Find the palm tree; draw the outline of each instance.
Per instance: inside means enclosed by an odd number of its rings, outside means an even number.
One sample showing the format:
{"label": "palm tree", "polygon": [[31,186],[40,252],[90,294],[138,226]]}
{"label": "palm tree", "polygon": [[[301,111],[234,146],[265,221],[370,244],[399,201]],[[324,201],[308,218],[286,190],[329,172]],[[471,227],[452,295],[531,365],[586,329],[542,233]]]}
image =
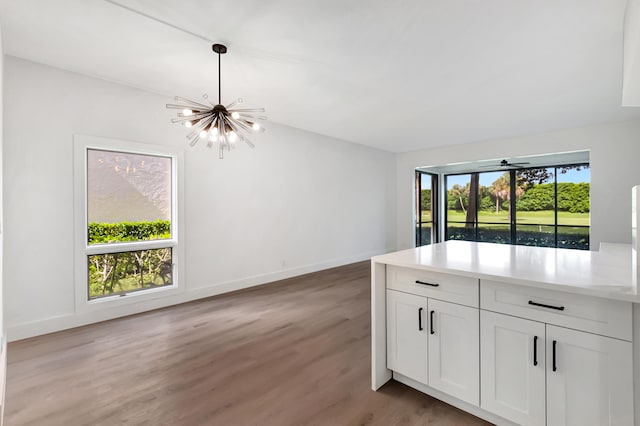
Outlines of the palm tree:
{"label": "palm tree", "polygon": [[505,173],[502,175],[492,183],[491,188],[492,193],[495,197],[496,201],[496,214],[500,213],[499,212],[499,208],[500,202],[506,200],[510,198],[510,189],[509,174]]}
{"label": "palm tree", "polygon": [[449,191],[450,195],[458,198],[462,210],[466,215],[466,210],[464,204],[462,196],[467,195],[468,191],[468,186],[462,187],[458,184],[454,184]]}

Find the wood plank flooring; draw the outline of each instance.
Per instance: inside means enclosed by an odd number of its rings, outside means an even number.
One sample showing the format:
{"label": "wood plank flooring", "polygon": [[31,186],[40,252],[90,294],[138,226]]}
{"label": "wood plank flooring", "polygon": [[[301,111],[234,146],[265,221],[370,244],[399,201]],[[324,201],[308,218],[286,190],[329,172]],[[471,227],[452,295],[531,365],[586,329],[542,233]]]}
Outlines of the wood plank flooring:
{"label": "wood plank flooring", "polygon": [[483,421],[392,380],[376,393],[370,389],[370,263],[362,262],[177,306],[11,343],[8,349],[8,372],[5,425],[186,425],[487,425]]}

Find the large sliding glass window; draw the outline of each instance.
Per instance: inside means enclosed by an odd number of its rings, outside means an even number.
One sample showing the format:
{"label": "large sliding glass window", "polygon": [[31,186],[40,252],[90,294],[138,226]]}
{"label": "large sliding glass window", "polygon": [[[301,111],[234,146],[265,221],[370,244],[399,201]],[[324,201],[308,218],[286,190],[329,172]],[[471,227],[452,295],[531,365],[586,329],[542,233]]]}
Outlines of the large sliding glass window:
{"label": "large sliding glass window", "polygon": [[557,247],[589,249],[590,213],[590,171],[587,165],[557,168]]}
{"label": "large sliding glass window", "polygon": [[437,235],[438,231],[437,220],[437,190],[438,186],[437,175],[416,170],[416,246],[420,246],[430,244],[438,240]]}
{"label": "large sliding glass window", "polygon": [[575,165],[534,168],[522,168],[505,171],[481,172],[445,176],[447,214],[445,240],[451,239],[564,248],[589,249],[590,207],[589,184],[590,176],[588,163]]}
{"label": "large sliding glass window", "polygon": [[556,202],[555,193],[555,168],[534,168],[515,171],[516,179],[516,187],[519,195],[516,199],[516,244],[527,245],[549,247],[556,247],[555,234],[556,230],[555,209]]}
{"label": "large sliding glass window", "polygon": [[487,172],[485,173],[478,173],[478,208],[477,214],[478,220],[477,241],[500,243],[511,243],[511,225],[513,212],[510,201],[511,197],[510,183],[511,179],[509,172]]}
{"label": "large sliding glass window", "polygon": [[460,175],[451,175],[445,176],[445,183],[447,192],[446,199],[446,239],[467,240],[476,240],[476,228],[475,203],[471,202],[471,208],[470,210],[469,196],[475,192],[471,187],[472,177],[478,174],[462,174]]}

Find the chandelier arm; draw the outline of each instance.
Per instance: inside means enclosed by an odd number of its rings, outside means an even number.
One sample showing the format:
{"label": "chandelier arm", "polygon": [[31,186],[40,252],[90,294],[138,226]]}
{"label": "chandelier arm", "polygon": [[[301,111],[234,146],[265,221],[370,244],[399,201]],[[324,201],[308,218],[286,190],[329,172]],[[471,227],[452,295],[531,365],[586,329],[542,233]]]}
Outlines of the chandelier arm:
{"label": "chandelier arm", "polygon": [[210,115],[207,113],[203,113],[201,114],[196,114],[189,116],[181,116],[171,119],[172,123],[181,123],[187,121],[197,121],[203,118],[205,118]]}
{"label": "chandelier arm", "polygon": [[173,98],[177,101],[193,104],[195,107],[196,105],[205,109],[209,109],[209,106],[195,101],[190,100],[186,98],[178,96],[176,96]]}
{"label": "chandelier arm", "polygon": [[220,118],[222,119],[219,119],[219,126],[218,130],[220,137],[221,141],[225,141],[226,143],[226,137],[225,122],[224,118]]}
{"label": "chandelier arm", "polygon": [[199,131],[205,130],[205,127],[211,123],[213,119],[212,115],[211,117],[204,118],[202,119],[197,123],[196,123],[192,126],[194,129],[195,130],[201,130]]}
{"label": "chandelier arm", "polygon": [[249,132],[251,130],[250,127],[249,127],[243,123],[239,121],[236,120],[232,123],[236,126],[244,130],[245,131]]}
{"label": "chandelier arm", "polygon": [[205,97],[206,100],[210,105],[209,109],[211,107],[215,107],[216,105],[212,102],[210,101],[208,97],[209,96],[205,95],[203,96],[207,96],[207,97]]}
{"label": "chandelier arm", "polygon": [[265,116],[259,116],[251,114],[242,113],[239,118],[244,119],[262,120],[266,120],[269,119]]}
{"label": "chandelier arm", "polygon": [[213,114],[211,112],[210,110],[208,111],[200,112],[189,115],[179,115],[180,118],[192,119],[193,120],[198,120]]}
{"label": "chandelier arm", "polygon": [[166,108],[169,109],[175,109],[182,110],[186,108],[187,109],[191,109],[192,111],[196,111],[200,112],[208,110],[211,110],[211,108],[207,106],[208,107],[203,107],[194,105],[166,104]]}
{"label": "chandelier arm", "polygon": [[241,139],[251,148],[255,148],[255,146],[248,138],[243,135],[242,134]]}
{"label": "chandelier arm", "polygon": [[232,119],[233,124],[238,126],[245,130],[246,131],[251,131],[251,127],[248,126],[240,120]]}
{"label": "chandelier arm", "polygon": [[261,132],[265,132],[265,128],[261,126],[260,125],[257,129],[252,126],[256,123],[248,122],[247,123],[250,127],[250,132],[254,133],[259,131]]}
{"label": "chandelier arm", "polygon": [[232,120],[228,120],[227,124],[231,130],[235,132],[237,136],[240,136],[241,134],[237,126],[236,127],[236,123],[232,122]]}
{"label": "chandelier arm", "polygon": [[191,147],[195,146],[199,140],[199,137],[197,133],[196,132],[192,132],[187,136],[187,140],[188,140]]}
{"label": "chandelier arm", "polygon": [[265,112],[265,109],[263,108],[250,108],[246,109],[236,109],[228,111],[230,112],[236,112],[240,113],[249,112]]}

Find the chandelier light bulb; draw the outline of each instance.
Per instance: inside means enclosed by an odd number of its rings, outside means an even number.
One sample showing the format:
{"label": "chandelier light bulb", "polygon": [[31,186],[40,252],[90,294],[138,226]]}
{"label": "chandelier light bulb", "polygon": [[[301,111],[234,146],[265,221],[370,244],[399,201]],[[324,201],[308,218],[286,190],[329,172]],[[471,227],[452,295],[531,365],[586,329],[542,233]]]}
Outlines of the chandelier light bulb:
{"label": "chandelier light bulb", "polygon": [[178,110],[177,117],[171,120],[175,123],[179,123],[188,128],[193,127],[193,131],[187,136],[190,145],[195,146],[199,140],[206,140],[207,146],[211,148],[216,142],[220,158],[239,140],[243,141],[253,149],[254,145],[246,135],[254,131],[263,130],[259,124],[254,122],[254,119],[263,120],[267,118],[259,114],[264,112],[264,108],[248,108],[236,109],[238,104],[243,103],[243,99],[239,98],[227,105],[223,105],[221,99],[221,55],[227,53],[227,47],[221,44],[213,44],[212,49],[218,56],[218,99],[216,104],[206,95],[202,96],[204,100],[196,101],[177,96],[174,99],[180,103],[172,104],[167,104],[167,108]]}

